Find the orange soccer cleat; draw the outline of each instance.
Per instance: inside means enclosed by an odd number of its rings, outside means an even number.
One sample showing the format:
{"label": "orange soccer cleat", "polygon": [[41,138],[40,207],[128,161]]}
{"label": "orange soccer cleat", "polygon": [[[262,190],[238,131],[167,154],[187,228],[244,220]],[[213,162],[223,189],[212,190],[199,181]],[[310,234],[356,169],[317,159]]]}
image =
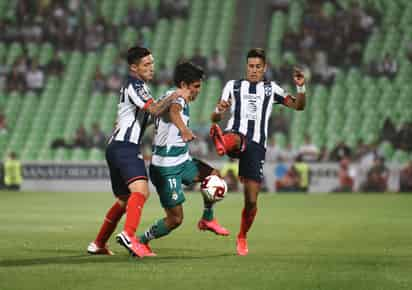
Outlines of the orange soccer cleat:
{"label": "orange soccer cleat", "polygon": [[210,221],[203,219],[202,219],[198,222],[198,226],[199,230],[204,231],[208,230],[209,231],[213,232],[218,235],[227,236],[231,233],[227,230],[227,229],[223,227],[218,223],[216,219],[214,219]]}
{"label": "orange soccer cleat", "polygon": [[237,247],[237,251],[238,255],[242,256],[246,256],[248,253],[248,245],[247,240],[246,238],[242,238],[238,236],[237,239],[237,243],[236,241]]}
{"label": "orange soccer cleat", "polygon": [[144,245],[145,244],[140,243],[135,236],[132,237],[128,235],[125,231],[124,231],[119,234],[116,237],[117,242],[128,250],[131,254],[140,258],[144,257],[146,253],[146,249]]}
{"label": "orange soccer cleat", "polygon": [[149,245],[149,244],[140,243],[144,249],[145,251],[144,256],[151,257],[157,256],[156,253],[154,253]]}

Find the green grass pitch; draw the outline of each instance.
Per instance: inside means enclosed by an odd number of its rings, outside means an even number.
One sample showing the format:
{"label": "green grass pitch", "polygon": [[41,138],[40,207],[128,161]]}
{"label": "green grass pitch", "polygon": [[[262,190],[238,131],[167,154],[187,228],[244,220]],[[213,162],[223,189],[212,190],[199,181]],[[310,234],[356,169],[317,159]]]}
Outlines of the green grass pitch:
{"label": "green grass pitch", "polygon": [[[383,195],[286,195],[264,194],[260,196],[258,214],[249,236],[249,255],[245,257],[235,256],[235,241],[243,199],[241,194],[231,194],[216,206],[216,215],[222,224],[232,231],[230,237],[220,237],[207,232],[199,232],[196,227],[202,208],[200,194],[187,194],[184,223],[180,228],[167,237],[152,242],[152,248],[159,256],[150,258],[138,259],[132,258],[111,238],[110,245],[116,255],[111,257],[86,255],[86,247],[95,236],[107,208],[111,205],[113,198],[109,193],[68,193],[0,192],[0,290],[34,289],[45,290],[76,290],[179,289],[211,290],[226,289],[298,289],[311,290],[315,289],[336,290],[342,289],[371,290],[412,289],[412,195],[387,194]],[[157,197],[153,194],[145,207],[139,233],[163,214]]]}

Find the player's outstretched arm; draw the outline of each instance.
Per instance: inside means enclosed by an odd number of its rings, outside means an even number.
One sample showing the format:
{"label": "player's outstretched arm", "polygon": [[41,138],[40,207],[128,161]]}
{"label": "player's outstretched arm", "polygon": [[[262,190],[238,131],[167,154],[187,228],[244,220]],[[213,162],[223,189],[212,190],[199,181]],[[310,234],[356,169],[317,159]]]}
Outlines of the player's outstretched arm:
{"label": "player's outstretched arm", "polygon": [[152,103],[146,107],[146,111],[147,111],[152,115],[158,117],[164,113],[170,106],[175,99],[179,96],[175,92],[170,95],[158,101]]}
{"label": "player's outstretched arm", "polygon": [[229,109],[231,105],[231,102],[222,100],[217,105],[215,110],[212,114],[211,117],[211,121],[214,123],[219,122],[222,118],[223,113],[227,111],[228,107]]}
{"label": "player's outstretched arm", "polygon": [[288,96],[285,100],[284,105],[288,107],[292,108],[296,110],[304,110],[306,103],[305,85],[305,81],[303,73],[300,69],[296,68],[295,67],[293,75],[293,79],[297,89],[297,93],[296,96]]}
{"label": "player's outstretched arm", "polygon": [[174,103],[170,106],[169,114],[170,120],[177,128],[178,128],[184,142],[189,142],[196,138],[192,131],[188,128],[184,122],[181,117],[182,106],[180,104]]}
{"label": "player's outstretched arm", "polygon": [[158,101],[152,103],[146,107],[146,111],[147,111],[152,115],[156,117],[158,117],[164,113],[177,98],[181,96],[185,97],[189,93],[185,91],[180,89],[177,89],[177,90],[168,96]]}

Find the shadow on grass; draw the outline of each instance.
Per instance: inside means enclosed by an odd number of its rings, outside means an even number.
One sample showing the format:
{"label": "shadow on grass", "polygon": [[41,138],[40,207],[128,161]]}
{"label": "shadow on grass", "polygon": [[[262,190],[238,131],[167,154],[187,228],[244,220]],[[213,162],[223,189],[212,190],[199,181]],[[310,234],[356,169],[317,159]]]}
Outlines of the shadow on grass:
{"label": "shadow on grass", "polygon": [[[0,258],[0,268],[51,265],[75,265],[98,264],[114,264],[139,263],[147,265],[154,264],[167,264],[172,263],[198,260],[199,262],[220,259],[232,258],[237,259],[235,252],[225,252],[209,251],[204,249],[184,248],[165,248],[155,248],[154,251],[159,255],[156,257],[148,257],[141,259],[130,256],[123,250],[118,252],[113,256],[95,256],[80,252],[76,249],[39,249],[29,253],[30,257],[26,258],[21,256],[14,258]],[[367,266],[375,266],[379,265],[396,266],[412,266],[412,257],[408,255],[367,255],[363,256],[344,254],[321,254],[319,253],[315,255],[306,253],[279,253],[261,256],[257,253],[251,253],[250,258],[270,259],[279,263],[337,263],[347,265],[351,265],[355,264]],[[38,252],[38,257],[33,256]]]}
{"label": "shadow on grass", "polygon": [[[178,249],[174,248],[172,249],[162,249],[158,257],[149,257],[141,259],[123,253],[112,256],[94,256],[86,254],[51,257],[24,258],[10,259],[0,259],[0,268],[13,267],[18,267],[50,265],[70,265],[93,264],[111,263],[118,264],[129,263],[131,262],[136,263],[136,262],[145,264],[156,263],[156,264],[163,263],[172,263],[176,261],[195,260],[206,260],[211,258],[215,259],[221,257],[225,257],[236,256],[232,253],[212,254],[202,253],[201,250]],[[182,253],[181,255],[176,255],[177,252]],[[68,250],[64,252],[74,252]]]}
{"label": "shadow on grass", "polygon": [[[25,258],[13,259],[0,259],[0,268],[52,265],[75,265],[98,264],[125,264],[129,263],[146,265],[157,264],[165,264],[197,260],[208,262],[208,260],[232,257],[240,261],[246,258],[238,258],[236,254],[232,253],[209,253],[204,253],[200,250],[194,250],[170,248],[159,249],[158,257],[136,258],[123,253],[113,256],[93,256],[85,254],[53,257],[43,257],[24,259]],[[387,256],[359,257],[344,255],[281,255],[271,255],[265,258],[270,258],[277,263],[307,263],[311,264],[338,263],[341,265],[355,265],[370,266],[374,267],[379,266],[404,266],[412,267],[412,258],[409,256]],[[256,255],[249,255],[253,258]]]}

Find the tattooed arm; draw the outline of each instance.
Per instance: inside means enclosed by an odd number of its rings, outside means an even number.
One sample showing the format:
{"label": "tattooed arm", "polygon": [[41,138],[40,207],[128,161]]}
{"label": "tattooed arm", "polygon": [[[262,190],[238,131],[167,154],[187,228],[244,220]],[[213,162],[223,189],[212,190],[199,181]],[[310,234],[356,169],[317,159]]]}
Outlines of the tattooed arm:
{"label": "tattooed arm", "polygon": [[152,115],[157,117],[163,114],[178,97],[182,95],[182,91],[178,90],[177,90],[168,96],[156,102],[151,102],[145,109]]}

